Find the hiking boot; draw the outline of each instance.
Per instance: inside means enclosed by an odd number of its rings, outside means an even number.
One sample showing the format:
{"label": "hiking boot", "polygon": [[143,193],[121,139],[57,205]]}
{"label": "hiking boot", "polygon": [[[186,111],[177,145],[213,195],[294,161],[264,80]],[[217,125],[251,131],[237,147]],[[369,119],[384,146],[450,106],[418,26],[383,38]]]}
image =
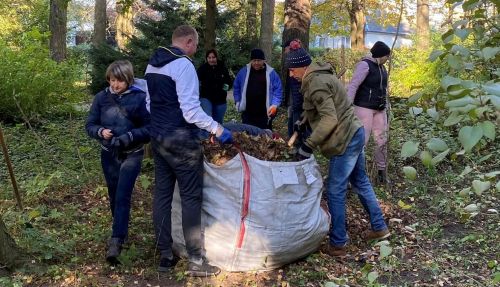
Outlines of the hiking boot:
{"label": "hiking boot", "polygon": [[118,259],[122,249],[122,240],[119,238],[111,238],[108,242],[108,248],[106,254],[106,260],[112,265],[116,265],[121,263]]}
{"label": "hiking boot", "polygon": [[387,238],[391,235],[388,229],[383,229],[385,230],[375,231],[371,231],[367,232],[365,236],[365,240],[369,241],[374,240],[379,240]]}
{"label": "hiking boot", "polygon": [[203,260],[202,264],[198,264],[193,262],[189,262],[187,271],[185,273],[186,275],[194,277],[205,277],[214,276],[220,273],[221,270],[217,267],[209,264]]}
{"label": "hiking boot", "polygon": [[167,257],[160,258],[160,262],[158,268],[158,272],[166,272],[173,269],[176,265],[180,258],[174,255],[172,259],[166,258]]}
{"label": "hiking boot", "polygon": [[325,251],[325,253],[333,257],[343,257],[347,256],[346,247],[347,246],[335,246],[329,245]]}

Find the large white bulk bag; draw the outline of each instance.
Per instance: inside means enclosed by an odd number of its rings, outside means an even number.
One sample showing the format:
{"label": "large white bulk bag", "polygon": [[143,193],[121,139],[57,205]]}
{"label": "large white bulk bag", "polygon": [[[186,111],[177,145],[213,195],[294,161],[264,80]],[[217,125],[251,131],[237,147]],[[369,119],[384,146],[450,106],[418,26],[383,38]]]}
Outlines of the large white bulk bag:
{"label": "large white bulk bag", "polygon": [[[322,179],[319,169],[314,157],[300,162],[277,162],[263,161],[246,154],[239,154],[222,166],[216,166],[205,161],[202,213],[202,227],[204,234],[205,255],[209,262],[227,271],[271,270],[308,255],[317,249],[329,230],[329,215],[320,206]],[[172,209],[172,234],[174,243],[173,247],[175,252],[181,255],[186,255],[182,229],[180,197],[176,187]]]}

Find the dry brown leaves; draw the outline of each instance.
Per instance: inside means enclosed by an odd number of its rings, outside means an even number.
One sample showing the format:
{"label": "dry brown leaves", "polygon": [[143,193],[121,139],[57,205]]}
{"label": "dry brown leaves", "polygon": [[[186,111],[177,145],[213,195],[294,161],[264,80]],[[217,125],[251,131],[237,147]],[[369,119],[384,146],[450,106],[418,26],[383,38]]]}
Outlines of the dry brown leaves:
{"label": "dry brown leaves", "polygon": [[233,139],[235,144],[227,144],[221,145],[216,140],[213,144],[209,139],[203,141],[204,153],[206,159],[211,163],[220,166],[228,161],[238,154],[238,147],[245,153],[264,161],[274,161],[278,162],[283,161],[289,162],[294,161],[294,157],[289,152],[290,150],[286,143],[283,139],[273,139],[265,135],[251,136],[245,133],[233,133]]}

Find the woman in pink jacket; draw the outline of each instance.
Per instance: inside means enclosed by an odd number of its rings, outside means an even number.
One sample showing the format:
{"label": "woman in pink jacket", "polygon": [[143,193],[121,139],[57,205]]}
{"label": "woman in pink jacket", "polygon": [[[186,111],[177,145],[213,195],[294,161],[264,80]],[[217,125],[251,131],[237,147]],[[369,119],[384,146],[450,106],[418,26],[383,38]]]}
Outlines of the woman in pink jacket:
{"label": "woman in pink jacket", "polygon": [[388,125],[386,109],[387,101],[387,92],[388,74],[384,65],[390,57],[390,48],[384,43],[378,40],[370,50],[372,57],[365,57],[357,64],[351,81],[348,87],[348,96],[355,106],[355,113],[362,122],[365,130],[365,146],[368,142],[369,138],[372,132],[376,146],[374,153],[375,162],[378,170],[378,175],[377,179],[378,183],[387,183],[386,169],[387,149],[387,137]]}

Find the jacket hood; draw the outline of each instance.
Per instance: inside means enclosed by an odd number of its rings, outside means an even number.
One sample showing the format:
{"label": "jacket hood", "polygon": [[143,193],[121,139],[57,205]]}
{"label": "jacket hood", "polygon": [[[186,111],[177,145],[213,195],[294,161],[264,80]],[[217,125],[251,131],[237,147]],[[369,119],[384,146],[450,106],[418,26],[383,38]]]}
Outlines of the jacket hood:
{"label": "jacket hood", "polygon": [[187,56],[184,53],[181,49],[174,47],[158,47],[160,48],[156,49],[153,55],[150,59],[148,63],[148,64],[153,66],[154,67],[161,67],[177,59],[184,57],[191,61],[191,59]]}
{"label": "jacket hood", "polygon": [[361,61],[362,60],[369,60],[374,63],[377,64],[378,64],[377,60],[370,55],[369,55],[362,57]]}
{"label": "jacket hood", "polygon": [[308,78],[312,73],[329,74],[334,74],[333,67],[328,63],[318,62],[314,62],[309,65],[304,76],[304,80]]}

